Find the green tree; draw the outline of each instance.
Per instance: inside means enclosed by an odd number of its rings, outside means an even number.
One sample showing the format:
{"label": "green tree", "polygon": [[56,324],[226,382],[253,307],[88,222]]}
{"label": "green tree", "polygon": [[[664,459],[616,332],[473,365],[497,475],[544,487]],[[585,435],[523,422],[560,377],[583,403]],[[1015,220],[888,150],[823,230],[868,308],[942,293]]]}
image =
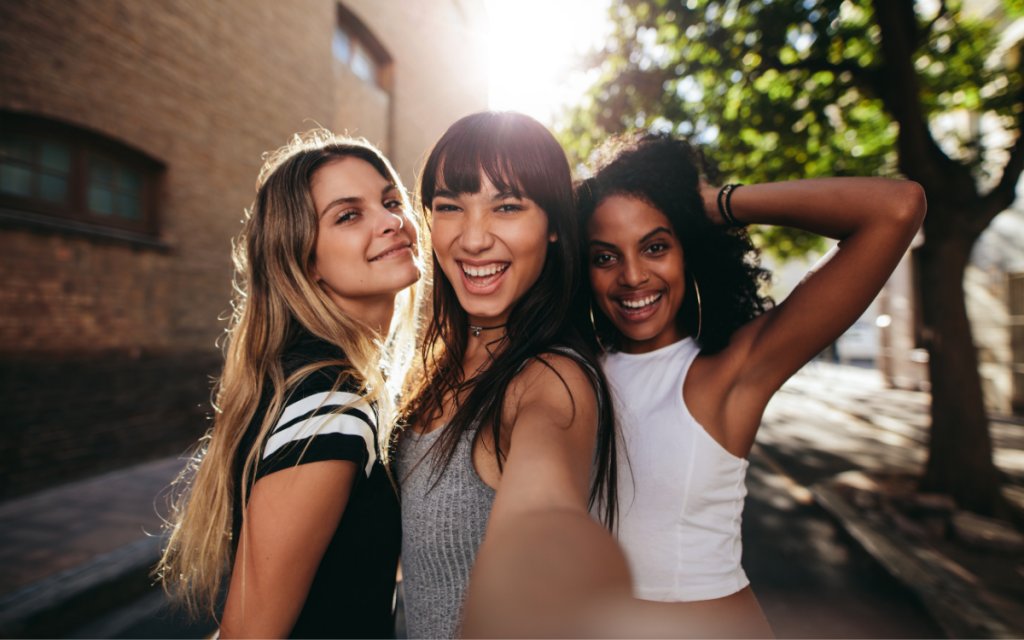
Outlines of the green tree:
{"label": "green tree", "polygon": [[[924,339],[929,352],[933,402],[930,454],[921,489],[952,494],[962,507],[986,514],[1007,515],[994,464],[974,346],[965,307],[962,282],[972,245],[994,216],[1011,204],[1024,163],[1024,143],[983,144],[976,132],[981,117],[1014,135],[1020,128],[1024,108],[1021,78],[1014,68],[1018,51],[1000,52],[993,23],[968,17],[954,2],[899,0],[614,0],[610,12],[616,28],[604,48],[592,55],[587,64],[600,76],[584,99],[557,127],[562,142],[581,159],[609,135],[636,128],[676,132],[705,143],[705,151],[725,177],[748,182],[845,175],[902,175],[923,185],[930,202],[919,259]],[[760,243],[780,256],[799,254],[816,244],[805,234],[760,228]]]}

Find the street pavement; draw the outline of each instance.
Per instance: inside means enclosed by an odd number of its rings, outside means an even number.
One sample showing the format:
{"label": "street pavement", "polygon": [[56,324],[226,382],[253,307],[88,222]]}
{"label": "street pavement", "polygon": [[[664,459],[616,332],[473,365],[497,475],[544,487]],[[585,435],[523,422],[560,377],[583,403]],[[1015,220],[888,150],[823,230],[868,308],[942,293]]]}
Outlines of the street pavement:
{"label": "street pavement", "polygon": [[[743,525],[745,570],[770,622],[778,637],[863,638],[909,638],[942,637],[942,632],[911,593],[871,560],[813,501],[807,488],[814,482],[851,469],[919,474],[924,461],[929,399],[925,393],[886,389],[878,371],[813,362],[789,381],[770,403],[750,461],[748,495]],[[0,556],[4,563],[7,583],[0,583],[0,596],[94,554],[103,553],[156,530],[155,497],[167,485],[184,462],[167,458],[0,505]],[[150,593],[74,632],[70,637],[204,637],[210,625],[191,625],[167,609],[165,597],[155,587]],[[1024,428],[1018,419],[993,422],[996,461],[1012,484],[1024,487]]]}
{"label": "street pavement", "polygon": [[[767,408],[748,471],[748,496],[744,519],[744,567],[778,637],[940,637],[944,635],[913,594],[884,571],[812,501],[808,486],[849,470],[921,475],[926,458],[930,399],[927,393],[888,389],[878,371],[813,361],[783,387]],[[994,419],[991,426],[995,448],[994,457],[1012,490],[1024,484],[1024,428],[1016,418]]]}

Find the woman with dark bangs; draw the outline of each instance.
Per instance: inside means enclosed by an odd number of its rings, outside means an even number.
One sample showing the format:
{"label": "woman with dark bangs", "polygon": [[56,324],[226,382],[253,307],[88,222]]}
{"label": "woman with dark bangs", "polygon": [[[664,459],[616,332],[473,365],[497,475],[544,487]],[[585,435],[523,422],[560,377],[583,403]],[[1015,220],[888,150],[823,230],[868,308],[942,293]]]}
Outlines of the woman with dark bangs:
{"label": "woman with dark bangs", "polygon": [[[638,599],[670,604],[670,611],[693,615],[720,614],[725,635],[768,636],[771,632],[741,566],[740,526],[747,459],[768,401],[789,377],[841,335],[866,309],[900,261],[921,223],[927,209],[922,189],[914,182],[876,178],[834,178],[712,188],[702,179],[703,157],[686,142],[648,133],[631,139],[611,141],[600,151],[594,177],[580,184],[577,191],[585,240],[595,327],[604,355],[602,366],[615,395],[617,425],[629,456],[620,455],[618,540],[625,551]],[[770,280],[742,227],[750,223],[790,226],[841,241],[781,304],[773,307],[759,288]]]}
{"label": "woman with dark bangs", "polygon": [[554,137],[534,119],[516,113],[479,113],[456,122],[435,145],[424,168],[418,193],[429,218],[434,255],[433,315],[426,329],[421,380],[406,403],[408,428],[400,435],[395,462],[402,493],[402,564],[409,638],[455,637],[459,630],[464,595],[471,568],[489,523],[509,521],[536,510],[559,510],[586,519],[589,508],[598,511],[609,525],[615,518],[615,457],[612,413],[605,383],[594,354],[576,328],[587,318],[573,303],[580,275],[579,237],[568,161]]}

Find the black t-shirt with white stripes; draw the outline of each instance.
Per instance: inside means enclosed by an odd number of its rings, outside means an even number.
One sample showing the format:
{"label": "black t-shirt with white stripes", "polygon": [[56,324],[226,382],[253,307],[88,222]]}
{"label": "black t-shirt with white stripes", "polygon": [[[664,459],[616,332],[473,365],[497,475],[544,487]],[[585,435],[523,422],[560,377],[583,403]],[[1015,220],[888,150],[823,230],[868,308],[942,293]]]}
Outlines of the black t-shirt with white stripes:
{"label": "black t-shirt with white stripes", "polygon": [[[300,464],[329,460],[350,460],[359,466],[342,518],[324,554],[299,617],[291,633],[291,638],[394,638],[392,607],[401,537],[400,510],[397,495],[379,459],[376,410],[358,395],[355,385],[343,384],[332,392],[341,370],[331,366],[310,375],[287,397],[280,417],[261,447],[252,484],[268,474]],[[287,351],[283,362],[286,376],[304,365],[344,356],[333,346],[306,333]],[[240,481],[245,459],[259,433],[271,394],[268,381],[259,407],[244,436],[236,461],[235,478]],[[236,481],[233,541],[237,545],[241,527],[241,483]]]}

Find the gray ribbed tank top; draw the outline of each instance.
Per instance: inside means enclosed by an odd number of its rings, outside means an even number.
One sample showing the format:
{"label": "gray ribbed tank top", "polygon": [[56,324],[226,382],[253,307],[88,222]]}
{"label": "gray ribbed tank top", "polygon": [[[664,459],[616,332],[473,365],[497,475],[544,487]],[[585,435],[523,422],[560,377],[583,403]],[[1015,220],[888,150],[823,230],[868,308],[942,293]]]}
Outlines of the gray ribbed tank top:
{"label": "gray ribbed tank top", "polygon": [[454,638],[459,630],[464,595],[475,556],[484,536],[495,492],[480,479],[473,465],[472,454],[475,431],[468,431],[460,438],[450,465],[439,478],[433,472],[434,454],[427,453],[442,431],[442,427],[422,436],[407,429],[399,439],[396,458],[397,475],[401,483],[402,525],[402,542],[401,557],[408,638]]}

